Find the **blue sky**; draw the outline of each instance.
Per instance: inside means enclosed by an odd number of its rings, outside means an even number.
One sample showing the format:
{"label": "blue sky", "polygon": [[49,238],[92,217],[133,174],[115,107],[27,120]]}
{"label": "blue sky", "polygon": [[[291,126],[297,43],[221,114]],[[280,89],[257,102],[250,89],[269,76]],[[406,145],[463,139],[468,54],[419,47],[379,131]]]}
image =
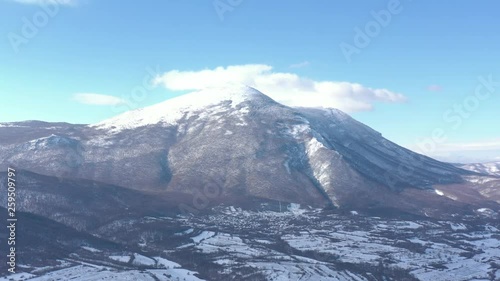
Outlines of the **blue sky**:
{"label": "blue sky", "polygon": [[449,161],[500,160],[500,37],[498,33],[500,22],[498,1],[413,1],[409,0],[361,1],[274,1],[222,0],[198,1],[176,0],[154,1],[92,0],[0,0],[0,91],[2,100],[0,122],[29,120],[60,121],[75,123],[95,123],[131,108],[147,106],[203,86],[211,81],[223,82],[228,77],[255,84],[256,88],[278,100],[293,105],[303,104],[339,107],[400,145]]}

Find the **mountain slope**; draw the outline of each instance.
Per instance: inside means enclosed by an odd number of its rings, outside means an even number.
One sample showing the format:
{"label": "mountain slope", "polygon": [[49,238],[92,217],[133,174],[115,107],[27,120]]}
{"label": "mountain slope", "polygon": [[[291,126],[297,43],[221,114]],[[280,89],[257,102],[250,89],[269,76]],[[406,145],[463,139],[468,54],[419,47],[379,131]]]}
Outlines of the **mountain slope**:
{"label": "mountain slope", "polygon": [[[169,201],[159,197],[121,187],[88,180],[76,179],[65,179],[42,175],[22,170],[16,170],[16,210],[41,216],[66,225],[78,230],[90,231],[114,221],[126,218],[131,219],[148,215],[163,215],[177,212],[176,208],[169,207]],[[0,172],[0,189],[7,190],[7,172]],[[7,208],[7,197],[3,196],[0,200],[0,207]]]}
{"label": "mountain slope", "polygon": [[[18,220],[16,232],[17,234],[16,238],[17,260],[18,264],[28,264],[34,266],[47,266],[69,256],[69,255],[83,246],[94,246],[102,249],[117,250],[119,249],[117,245],[111,242],[91,236],[90,234],[78,231],[65,225],[58,223],[44,217],[29,213],[17,212],[17,216]],[[0,219],[6,222],[8,212],[4,207],[0,207]],[[4,253],[9,253],[8,247],[8,243],[0,243],[0,250]],[[7,232],[2,232],[0,236],[3,242],[7,240]],[[0,268],[2,272],[0,274],[5,274],[7,271],[3,262]],[[20,266],[17,270],[22,270]]]}

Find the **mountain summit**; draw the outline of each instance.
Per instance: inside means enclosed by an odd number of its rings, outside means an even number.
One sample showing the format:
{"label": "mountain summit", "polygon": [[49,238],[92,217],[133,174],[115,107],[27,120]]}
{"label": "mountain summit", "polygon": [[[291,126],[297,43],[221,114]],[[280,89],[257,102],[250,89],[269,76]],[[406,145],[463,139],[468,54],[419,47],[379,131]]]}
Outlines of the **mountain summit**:
{"label": "mountain summit", "polygon": [[111,129],[115,132],[123,130],[158,124],[171,125],[176,125],[181,119],[190,117],[192,113],[198,112],[211,107],[228,105],[233,109],[244,103],[250,103],[256,105],[264,105],[267,103],[276,103],[272,99],[253,88],[242,84],[235,84],[224,87],[214,87],[183,95],[176,97],[155,105],[127,112],[118,116],[92,126],[99,129]]}
{"label": "mountain summit", "polygon": [[35,126],[10,124],[0,128],[16,136],[15,141],[0,142],[1,167],[11,164],[43,174],[94,180],[146,191],[194,194],[204,193],[215,202],[231,199],[257,198],[277,200],[319,206],[383,206],[407,208],[420,208],[419,198],[424,201],[430,196],[434,200],[445,200],[433,191],[436,186],[467,185],[466,179],[476,174],[407,150],[383,138],[381,134],[336,109],[294,108],[282,105],[255,89],[240,85],[208,89],[177,97],[149,107],[131,111],[93,125],[72,125],[66,124]]}

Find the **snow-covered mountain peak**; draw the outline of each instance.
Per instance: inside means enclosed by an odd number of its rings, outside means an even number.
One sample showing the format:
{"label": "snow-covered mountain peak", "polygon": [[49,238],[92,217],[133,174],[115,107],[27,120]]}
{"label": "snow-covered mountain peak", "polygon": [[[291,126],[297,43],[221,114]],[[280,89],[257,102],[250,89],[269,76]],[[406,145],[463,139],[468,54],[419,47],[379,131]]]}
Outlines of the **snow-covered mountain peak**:
{"label": "snow-covered mountain peak", "polygon": [[160,105],[174,106],[174,105],[180,108],[192,109],[196,109],[229,101],[230,101],[233,107],[243,102],[260,99],[268,97],[254,88],[241,84],[229,84],[224,86],[207,88],[167,100]]}
{"label": "snow-covered mountain peak", "polygon": [[131,129],[149,125],[160,124],[176,125],[180,119],[200,111],[204,111],[205,109],[220,106],[226,109],[235,108],[245,102],[256,104],[275,103],[272,99],[253,88],[242,84],[231,84],[221,87],[214,87],[208,88],[183,95],[170,99],[158,104],[143,108],[127,112],[99,123],[89,126],[99,129],[105,129],[114,132],[118,132],[127,129]]}

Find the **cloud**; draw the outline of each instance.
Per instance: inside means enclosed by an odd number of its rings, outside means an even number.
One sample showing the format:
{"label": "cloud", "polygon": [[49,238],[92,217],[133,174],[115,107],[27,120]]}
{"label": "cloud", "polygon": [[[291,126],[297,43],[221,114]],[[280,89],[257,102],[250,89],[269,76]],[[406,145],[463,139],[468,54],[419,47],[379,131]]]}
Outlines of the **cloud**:
{"label": "cloud", "polygon": [[308,61],[304,61],[299,63],[293,64],[292,64],[288,67],[293,68],[301,68],[306,67],[310,65],[310,62]]}
{"label": "cloud", "polygon": [[427,88],[428,91],[435,92],[439,92],[443,90],[442,86],[438,85],[429,85]]}
{"label": "cloud", "polygon": [[291,106],[318,107],[333,107],[349,112],[372,110],[374,102],[403,102],[407,99],[401,94],[385,89],[376,89],[367,87],[357,83],[330,81],[317,81],[296,75],[292,73],[274,72],[272,66],[261,64],[249,64],[245,65],[236,65],[196,71],[188,71],[172,70],[156,77],[152,82],[156,85],[162,85],[166,88],[174,91],[199,90],[204,88],[221,86],[231,83],[241,83],[253,87],[281,103]]}
{"label": "cloud", "polygon": [[7,0],[11,2],[16,2],[21,4],[34,5],[44,5],[51,4],[68,5],[66,6],[75,5],[77,1],[78,0]]}
{"label": "cloud", "polygon": [[73,100],[83,104],[94,105],[113,105],[124,104],[127,102],[126,101],[120,98],[108,95],[97,94],[93,93],[78,93],[73,95]]}

